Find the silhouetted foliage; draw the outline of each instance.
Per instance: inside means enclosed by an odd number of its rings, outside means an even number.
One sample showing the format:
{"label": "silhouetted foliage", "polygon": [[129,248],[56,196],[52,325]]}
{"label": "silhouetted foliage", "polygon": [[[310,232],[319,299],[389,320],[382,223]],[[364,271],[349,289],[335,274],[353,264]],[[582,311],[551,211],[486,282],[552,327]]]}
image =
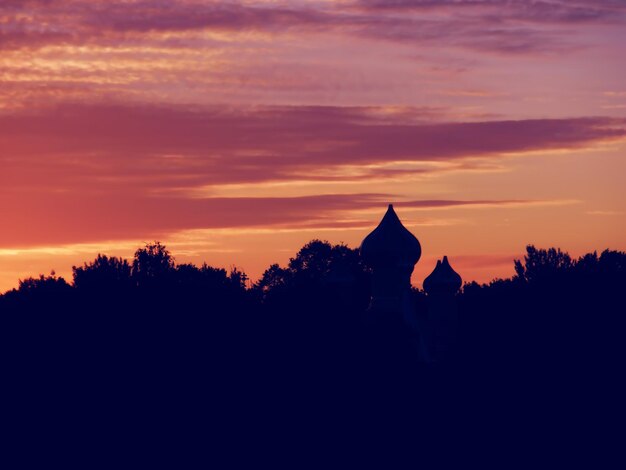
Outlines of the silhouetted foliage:
{"label": "silhouetted foliage", "polygon": [[[30,392],[45,389],[53,402],[84,408],[99,404],[90,420],[112,426],[131,417],[142,423],[162,422],[172,429],[186,428],[189,416],[220,429],[221,435],[249,433],[260,442],[292,442],[284,429],[322,433],[341,441],[346,434],[366,439],[379,430],[415,429],[416,423],[430,430],[463,416],[467,423],[485,423],[497,430],[513,423],[549,440],[557,428],[532,425],[547,414],[566,423],[573,408],[579,421],[593,421],[599,413],[608,413],[619,392],[625,355],[626,253],[607,250],[573,259],[559,249],[527,247],[525,258],[514,262],[515,276],[486,284],[466,283],[458,296],[460,323],[458,344],[448,359],[435,368],[409,361],[386,362],[372,356],[371,340],[376,334],[365,321],[370,294],[370,272],[355,249],[314,239],[303,247],[284,267],[274,264],[251,286],[244,271],[177,263],[163,244],[155,242],[137,250],[132,261],[104,255],[73,269],[73,285],[54,274],[21,280],[18,287],[0,296],[1,342],[11,353],[16,375],[31,381]],[[420,289],[412,290],[416,312],[425,311],[429,299]],[[119,428],[115,430],[131,442],[134,431]],[[579,427],[558,427],[560,433],[580,432]],[[592,398],[599,411],[579,405]],[[398,337],[398,351],[412,355]],[[273,422],[283,432],[273,433],[266,425]],[[43,411],[32,397],[33,413]],[[394,348],[394,338],[383,347]],[[476,432],[471,424],[464,431]]]}
{"label": "silhouetted foliage", "polygon": [[81,267],[72,266],[74,287],[80,290],[99,291],[113,291],[121,289],[128,289],[131,285],[131,267],[127,260],[115,257],[110,257],[99,254],[93,262],[86,263]]}
{"label": "silhouetted foliage", "polygon": [[33,295],[46,295],[51,294],[66,293],[70,287],[62,277],[57,277],[53,271],[50,276],[39,275],[39,278],[32,278],[32,277],[19,281],[18,292],[28,296]]}
{"label": "silhouetted foliage", "polygon": [[547,250],[537,249],[532,245],[526,247],[527,254],[524,258],[524,264],[519,260],[515,260],[514,264],[517,279],[527,282],[539,282],[548,281],[561,274],[566,272],[571,269],[573,264],[570,256],[559,249],[551,248]]}
{"label": "silhouetted foliage", "polygon": [[132,265],[132,277],[139,287],[148,287],[166,283],[174,270],[175,262],[169,251],[158,241],[153,243],[149,243],[143,248],[138,249],[135,253]]}
{"label": "silhouetted foliage", "polygon": [[352,249],[342,244],[332,246],[328,241],[313,240],[300,249],[295,257],[291,258],[286,269],[275,264],[265,271],[262,277],[252,288],[261,291],[264,304],[271,303],[275,309],[278,302],[288,309],[317,309],[321,303],[327,302],[326,309],[335,307],[328,297],[336,297],[337,291],[343,291],[345,302],[338,306],[345,310],[347,302],[354,304],[353,307],[364,309],[369,299],[370,271],[362,262],[356,249]]}

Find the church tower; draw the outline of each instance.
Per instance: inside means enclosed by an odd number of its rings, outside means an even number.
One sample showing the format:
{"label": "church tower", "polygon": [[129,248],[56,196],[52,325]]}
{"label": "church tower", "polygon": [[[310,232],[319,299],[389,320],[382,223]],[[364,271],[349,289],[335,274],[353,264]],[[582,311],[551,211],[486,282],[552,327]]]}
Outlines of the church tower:
{"label": "church tower", "polygon": [[370,311],[378,313],[401,313],[406,303],[410,301],[410,280],[414,267],[421,255],[421,245],[415,236],[405,228],[390,204],[386,213],[379,224],[363,241],[360,248],[360,253],[363,260],[372,270],[373,274],[372,293]]}
{"label": "church tower", "polygon": [[411,275],[421,255],[421,245],[415,236],[405,228],[390,204],[386,213],[380,223],[363,241],[360,248],[360,253],[363,260],[372,270],[372,295],[367,317],[371,326],[372,340],[379,367],[390,370],[412,361],[430,362],[426,341],[423,335],[423,329],[416,312],[411,293]]}
{"label": "church tower", "polygon": [[456,341],[458,326],[458,309],[456,295],[462,285],[462,277],[454,271],[445,255],[442,260],[437,262],[435,269],[423,282],[423,286],[428,298],[428,309],[426,342],[431,360],[436,362],[444,359]]}

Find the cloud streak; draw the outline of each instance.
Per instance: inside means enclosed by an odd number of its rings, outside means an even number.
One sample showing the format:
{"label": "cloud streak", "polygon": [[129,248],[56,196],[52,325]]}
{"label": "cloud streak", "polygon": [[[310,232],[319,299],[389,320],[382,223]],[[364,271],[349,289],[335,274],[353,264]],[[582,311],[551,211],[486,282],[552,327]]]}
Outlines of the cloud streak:
{"label": "cloud streak", "polygon": [[598,22],[603,23],[613,23],[620,20],[620,16],[626,12],[626,5],[618,0],[581,0],[577,1],[543,0],[536,1],[520,0],[360,0],[356,3],[366,10],[406,12],[415,11],[419,12],[430,11],[443,11],[451,13],[474,14],[487,19],[502,21],[523,21],[533,23],[558,23],[573,24]]}
{"label": "cloud streak", "polygon": [[9,49],[26,47],[35,48],[50,44],[87,44],[125,41],[129,43],[154,39],[154,34],[208,31],[233,33],[258,32],[266,34],[304,33],[311,34],[335,33],[381,40],[434,44],[507,53],[524,53],[564,49],[573,35],[566,31],[554,32],[542,28],[544,24],[559,25],[613,24],[623,22],[625,9],[621,3],[607,1],[599,2],[516,1],[494,0],[466,1],[372,1],[301,4],[286,2],[217,2],[144,0],[131,2],[66,0],[45,2],[4,2],[0,8],[6,19],[0,26],[0,48]]}
{"label": "cloud streak", "polygon": [[[17,207],[0,203],[0,211],[13,222],[0,232],[0,246],[11,247],[64,244],[103,240],[119,240],[161,237],[180,231],[198,229],[240,229],[244,231],[257,227],[262,229],[283,228],[292,230],[305,229],[336,229],[367,228],[371,223],[366,218],[353,216],[359,212],[379,209],[390,201],[399,200],[400,196],[388,194],[331,194],[315,196],[289,197],[254,197],[189,199],[161,197],[153,198],[136,195],[125,199],[59,194],[51,194],[44,198],[23,199]],[[513,200],[413,200],[399,203],[399,208],[428,209],[507,206],[516,207],[535,204],[535,201]]]}
{"label": "cloud streak", "polygon": [[165,234],[185,229],[266,226],[335,226],[351,212],[370,209],[395,201],[403,207],[414,209],[534,204],[531,200],[439,199],[412,200],[399,194],[332,194],[297,197],[213,197],[210,188],[228,184],[244,184],[241,193],[245,196],[245,183],[312,181],[345,181],[407,177],[438,170],[438,165],[402,169],[385,167],[388,163],[455,162],[471,169],[470,157],[501,158],[504,154],[556,149],[574,149],[623,138],[626,134],[625,120],[603,118],[470,122],[420,121],[420,109],[397,116],[376,108],[302,107],[205,108],[105,105],[73,105],[0,116],[0,166],[0,214],[11,223],[0,232],[0,244],[63,243]]}
{"label": "cloud streak", "polygon": [[[376,177],[378,169],[369,165],[393,162],[458,161],[469,158],[558,149],[577,149],[623,138],[626,134],[625,119],[601,118],[543,119],[473,122],[413,122],[372,112],[372,108],[310,107],[205,108],[105,105],[69,105],[38,112],[0,116],[0,139],[5,150],[0,158],[4,168],[2,191],[33,186],[44,188],[56,185],[65,189],[116,188],[126,191],[129,184],[156,191],[199,187],[208,185],[300,179],[325,180],[320,171],[349,166],[360,170],[354,177]],[[382,168],[381,175],[396,173]]]}

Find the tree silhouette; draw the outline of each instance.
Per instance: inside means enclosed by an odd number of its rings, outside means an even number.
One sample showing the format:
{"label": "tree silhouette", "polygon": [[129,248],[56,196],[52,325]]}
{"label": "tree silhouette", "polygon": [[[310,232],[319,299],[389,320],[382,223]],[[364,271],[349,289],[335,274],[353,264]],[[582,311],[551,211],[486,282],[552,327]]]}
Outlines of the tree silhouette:
{"label": "tree silhouette", "polygon": [[[289,310],[296,304],[301,311],[306,311],[330,314],[338,309],[342,310],[360,308],[367,304],[369,293],[370,271],[361,261],[358,251],[343,244],[333,245],[326,241],[314,239],[303,246],[284,268],[276,264],[269,267],[258,282],[253,286],[254,290],[260,291],[264,303],[272,308]],[[342,299],[338,299],[337,288],[343,289],[345,295],[341,295]]]}
{"label": "tree silhouette", "polygon": [[41,275],[37,278],[30,277],[19,281],[18,292],[22,295],[29,297],[30,296],[36,297],[55,296],[66,294],[71,290],[71,286],[61,277],[57,277],[54,271],[48,276]]}
{"label": "tree silhouette", "polygon": [[[175,262],[167,248],[157,241],[137,250],[132,262],[104,255],[73,269],[73,286],[54,274],[21,280],[18,288],[0,296],[0,343],[16,378],[4,373],[6,384],[23,384],[34,393],[29,408],[46,401],[65,413],[57,420],[67,420],[67,409],[90,409],[99,424],[109,419],[117,428],[132,415],[141,423],[159,423],[177,429],[187,416],[220,430],[246,429],[260,443],[269,432],[266,423],[280,423],[283,429],[326,434],[341,416],[347,426],[337,431],[337,442],[349,435],[370,434],[374,429],[401,430],[423,426],[430,432],[437,425],[449,426],[455,416],[467,416],[473,433],[477,422],[494,421],[494,429],[503,429],[510,421],[534,435],[543,416],[555,413],[563,423],[575,412],[576,422],[585,422],[585,413],[609,417],[623,397],[620,387],[625,352],[626,253],[606,250],[575,259],[557,248],[541,249],[529,245],[524,259],[515,261],[516,276],[483,284],[467,283],[459,295],[459,342],[453,353],[433,369],[410,360],[411,350],[402,347],[402,331],[373,347],[371,339],[379,332],[366,323],[370,275],[356,249],[313,239],[292,257],[287,266],[271,265],[256,284],[247,287],[247,276],[237,268],[226,269]],[[425,293],[414,290],[416,312],[423,311],[429,301]],[[405,425],[397,425],[390,417],[401,417]]]}
{"label": "tree silhouette", "polygon": [[175,263],[174,259],[164,245],[157,241],[149,243],[143,248],[138,249],[135,253],[132,265],[132,277],[139,287],[147,287],[165,283],[170,274],[174,271]]}
{"label": "tree silhouette", "polygon": [[259,289],[264,295],[268,295],[271,292],[276,292],[289,286],[291,273],[288,269],[280,267],[278,264],[273,264],[264,272],[260,280],[255,284],[255,288]]}
{"label": "tree silhouette", "polygon": [[533,245],[528,245],[526,248],[527,253],[524,258],[524,264],[519,260],[515,260],[514,264],[517,279],[527,282],[536,282],[545,281],[571,269],[573,265],[571,257],[559,249],[552,248],[548,249],[538,249]]}
{"label": "tree silhouette", "polygon": [[80,267],[73,266],[73,283],[76,288],[80,290],[116,290],[129,287],[131,282],[131,267],[127,260],[115,257],[109,257],[105,255],[99,254],[95,260]]}

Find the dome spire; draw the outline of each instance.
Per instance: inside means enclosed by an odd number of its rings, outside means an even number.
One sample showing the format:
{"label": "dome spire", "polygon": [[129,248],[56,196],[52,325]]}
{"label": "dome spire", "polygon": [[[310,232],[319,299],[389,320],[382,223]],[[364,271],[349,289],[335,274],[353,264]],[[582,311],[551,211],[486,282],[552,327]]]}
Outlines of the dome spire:
{"label": "dome spire", "polygon": [[450,266],[447,255],[440,261],[438,260],[435,268],[431,274],[424,279],[423,286],[424,290],[429,294],[434,293],[456,293],[460,288],[462,284],[462,277]]}
{"label": "dome spire", "polygon": [[419,241],[410,231],[405,228],[394,210],[393,205],[389,204],[387,211],[379,224],[363,241],[360,248],[360,253],[363,260],[373,270],[372,299],[370,309],[378,311],[395,311],[400,312],[410,295],[410,278],[414,268],[421,255],[421,247]]}
{"label": "dome spire", "polygon": [[421,245],[415,236],[408,230],[404,226],[397,215],[392,204],[389,204],[387,211],[379,224],[363,241],[360,248],[361,255],[366,263],[372,267],[385,264],[398,264],[415,266],[421,255]]}

